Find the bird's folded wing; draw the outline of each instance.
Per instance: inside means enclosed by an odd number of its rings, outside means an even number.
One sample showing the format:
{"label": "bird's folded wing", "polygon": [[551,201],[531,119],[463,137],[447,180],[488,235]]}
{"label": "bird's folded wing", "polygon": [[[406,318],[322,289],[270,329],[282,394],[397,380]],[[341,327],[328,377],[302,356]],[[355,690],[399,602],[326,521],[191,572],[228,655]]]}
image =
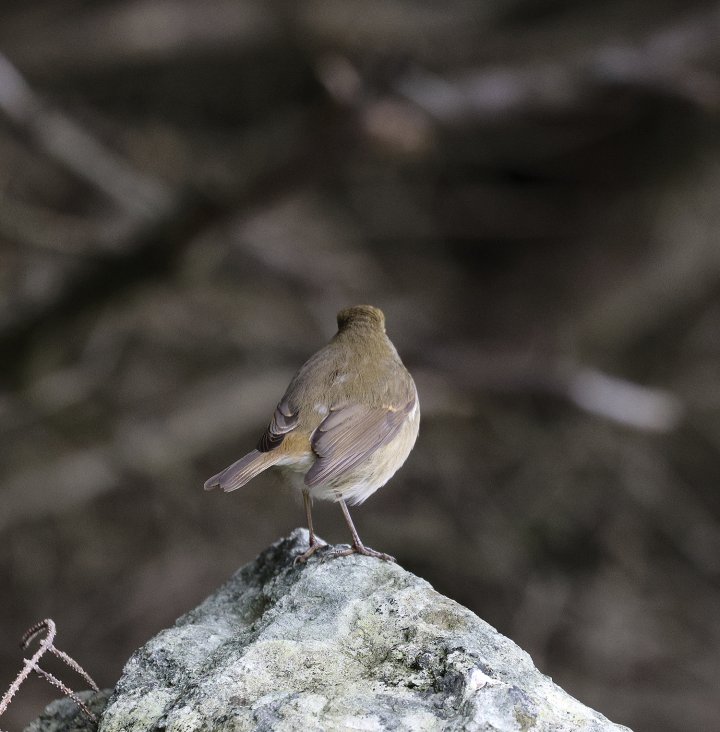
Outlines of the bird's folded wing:
{"label": "bird's folded wing", "polygon": [[290,432],[297,426],[299,417],[298,412],[293,410],[286,400],[282,400],[277,406],[270,424],[260,439],[257,446],[257,450],[261,452],[268,452],[278,447],[283,441],[286,434]]}
{"label": "bird's folded wing", "polygon": [[312,487],[337,478],[369,457],[381,447],[388,444],[396,436],[415,405],[415,396],[408,403],[398,407],[370,407],[354,404],[331,410],[329,414],[318,427],[311,438],[311,446],[318,458],[307,473],[304,481],[307,486]]}

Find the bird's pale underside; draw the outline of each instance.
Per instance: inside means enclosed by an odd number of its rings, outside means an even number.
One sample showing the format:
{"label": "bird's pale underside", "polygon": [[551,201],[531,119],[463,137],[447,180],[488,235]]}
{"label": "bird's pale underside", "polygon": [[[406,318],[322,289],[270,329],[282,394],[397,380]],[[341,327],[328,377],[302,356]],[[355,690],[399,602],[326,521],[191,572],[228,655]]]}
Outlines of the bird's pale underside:
{"label": "bird's pale underside", "polygon": [[365,305],[344,309],[338,315],[338,332],[328,344],[309,359],[295,375],[278,405],[267,428],[255,449],[206,482],[205,489],[220,488],[226,492],[237,489],[268,468],[276,465],[288,476],[292,484],[302,491],[310,534],[310,548],[300,559],[304,561],[319,548],[312,526],[311,503],[312,498],[337,501],[340,505],[353,537],[352,549],[334,554],[357,552],[388,559],[392,558],[363,546],[352,522],[346,503],[360,504],[387,482],[406,460],[418,435],[420,413],[417,392],[413,381],[386,333],[383,313],[377,308]]}

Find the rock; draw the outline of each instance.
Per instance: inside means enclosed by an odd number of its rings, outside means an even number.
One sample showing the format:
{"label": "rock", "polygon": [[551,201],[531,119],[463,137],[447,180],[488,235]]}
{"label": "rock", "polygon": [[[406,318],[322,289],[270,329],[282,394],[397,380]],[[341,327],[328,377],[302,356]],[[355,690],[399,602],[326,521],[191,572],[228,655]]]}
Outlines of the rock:
{"label": "rock", "polygon": [[534,667],[529,655],[467,609],[434,591],[429,584],[399,566],[359,555],[323,561],[321,551],[305,565],[293,566],[293,560],[307,545],[307,531],[295,530],[289,537],[274,544],[205,601],[132,655],[101,719],[99,732],[136,732],[160,729],[175,732],[233,730],[400,730],[577,731],[626,730],[575,700]]}
{"label": "rock", "polygon": [[[88,718],[72,699],[66,697],[57,700],[48,705],[40,716],[25,728],[24,732],[95,732],[97,724]],[[112,689],[105,689],[98,692],[88,691],[79,692],[78,695],[92,713],[99,717],[105,707],[112,692]]]}

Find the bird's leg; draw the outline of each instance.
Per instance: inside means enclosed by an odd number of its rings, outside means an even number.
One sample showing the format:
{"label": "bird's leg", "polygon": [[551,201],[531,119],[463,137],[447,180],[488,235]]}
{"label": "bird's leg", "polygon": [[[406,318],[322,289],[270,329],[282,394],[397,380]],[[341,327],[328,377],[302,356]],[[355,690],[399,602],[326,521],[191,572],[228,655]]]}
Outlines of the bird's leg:
{"label": "bird's leg", "polygon": [[309,546],[312,547],[316,545],[316,540],[313,527],[311,508],[311,500],[307,491],[303,491],[303,498],[306,515],[307,525],[309,533]]}
{"label": "bird's leg", "polygon": [[336,550],[331,553],[332,557],[349,555],[355,553],[378,558],[387,561],[395,562],[395,558],[390,555],[374,550],[365,546],[361,540],[355,527],[346,504],[342,498],[337,499],[351,533],[353,540],[351,548],[346,550]]}
{"label": "bird's leg", "polygon": [[305,562],[322,547],[326,545],[318,541],[314,533],[311,511],[311,499],[308,492],[303,489],[303,498],[306,514],[307,523],[309,534],[309,549],[301,555],[295,558],[294,563],[303,563]]}

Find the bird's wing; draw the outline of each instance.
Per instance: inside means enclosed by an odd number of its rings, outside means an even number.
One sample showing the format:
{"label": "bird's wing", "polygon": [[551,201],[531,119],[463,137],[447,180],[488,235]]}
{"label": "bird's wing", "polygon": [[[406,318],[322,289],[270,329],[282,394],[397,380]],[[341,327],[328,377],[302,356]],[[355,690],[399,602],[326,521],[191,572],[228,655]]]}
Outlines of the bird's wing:
{"label": "bird's wing", "polygon": [[299,413],[291,408],[287,400],[283,399],[277,406],[270,424],[260,439],[257,446],[257,450],[264,453],[273,450],[279,446],[285,438],[286,434],[290,432],[297,426],[299,418]]}
{"label": "bird's wing", "polygon": [[309,488],[336,478],[357,465],[370,456],[381,447],[389,443],[397,434],[415,405],[417,399],[413,396],[408,402],[400,407],[372,407],[354,404],[331,410],[329,414],[318,427],[311,438],[311,446],[317,457],[315,462],[306,475],[304,481]]}

